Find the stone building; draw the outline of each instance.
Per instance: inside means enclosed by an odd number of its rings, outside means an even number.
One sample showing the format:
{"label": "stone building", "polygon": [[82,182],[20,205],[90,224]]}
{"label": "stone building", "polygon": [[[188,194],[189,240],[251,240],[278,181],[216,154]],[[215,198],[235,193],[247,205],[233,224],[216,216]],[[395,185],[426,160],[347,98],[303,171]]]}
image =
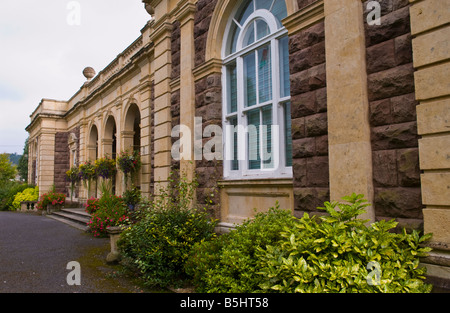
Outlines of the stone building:
{"label": "stone building", "polygon": [[[70,166],[129,149],[140,149],[143,164],[137,182],[145,196],[153,193],[159,184],[166,184],[171,169],[179,167],[189,175],[196,173],[199,180],[198,199],[202,199],[218,185],[220,193],[213,199],[222,230],[253,215],[254,209],[265,210],[278,202],[298,216],[307,211],[313,211],[325,201],[338,199],[353,192],[364,194],[372,204],[365,217],[374,220],[395,218],[403,226],[434,233],[431,257],[426,260],[430,275],[443,283],[450,278],[449,257],[450,231],[450,60],[450,0],[389,0],[371,1],[349,0],[335,1],[313,0],[145,0],[145,7],[152,16],[141,31],[141,36],[97,75],[89,68],[85,70],[86,82],[68,101],[43,99],[31,116],[31,122],[26,128],[29,133],[29,181],[38,184],[42,193],[54,186],[58,191],[69,192],[64,176]],[[182,159],[178,162],[172,155],[173,144],[180,139],[171,132],[178,125],[184,125]],[[242,133],[225,130],[255,125],[256,131]],[[217,131],[214,125],[221,126],[220,141],[211,149],[211,141]],[[116,194],[124,191],[120,172],[116,178]],[[87,191],[81,185],[76,195],[81,202],[87,197]],[[215,156],[222,150],[223,160]]]}

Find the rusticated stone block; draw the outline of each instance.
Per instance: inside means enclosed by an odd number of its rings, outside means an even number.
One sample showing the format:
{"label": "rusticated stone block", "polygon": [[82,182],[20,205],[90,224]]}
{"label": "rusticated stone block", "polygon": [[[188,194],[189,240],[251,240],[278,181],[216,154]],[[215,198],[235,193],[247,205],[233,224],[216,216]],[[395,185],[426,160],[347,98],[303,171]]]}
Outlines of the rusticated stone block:
{"label": "rusticated stone block", "polygon": [[294,210],[306,211],[311,212],[315,212],[319,211],[316,207],[322,207],[324,202],[330,200],[329,189],[327,188],[298,188],[294,187]]}
{"label": "rusticated stone block", "polygon": [[324,41],[325,39],[325,33],[324,22],[320,22],[306,29],[305,29],[294,35],[289,37],[289,51],[291,55],[296,52]]}
{"label": "rusticated stone block", "polygon": [[382,216],[406,218],[423,218],[422,209],[421,192],[420,188],[406,188],[400,187],[398,188],[375,188],[374,197],[374,201],[375,211],[377,216]]}
{"label": "rusticated stone block", "polygon": [[297,118],[302,117],[316,113],[316,93],[314,91],[293,95],[291,98],[291,114],[292,118]]}
{"label": "rusticated stone block", "polygon": [[313,138],[300,138],[302,139],[297,139],[292,141],[293,158],[303,158],[310,157],[315,155],[315,139]]}
{"label": "rusticated stone block", "polygon": [[[409,6],[406,6],[381,16],[381,21],[380,25],[371,26],[365,23],[366,33],[366,46],[369,47],[374,45],[396,37],[406,34],[410,32]],[[386,1],[380,1],[381,4]]]}
{"label": "rusticated stone block", "polygon": [[291,95],[295,95],[315,90],[321,88],[326,87],[326,68],[325,64],[321,64],[310,68],[304,71],[296,73],[291,73]]}
{"label": "rusticated stone block", "polygon": [[293,140],[306,137],[305,136],[305,118],[303,117],[299,117],[301,118],[296,118],[292,119],[291,124],[291,132],[292,138]]}
{"label": "rusticated stone block", "polygon": [[392,187],[398,185],[397,173],[396,150],[383,150],[381,151],[374,151],[372,155],[373,169],[373,175],[374,185],[377,187]]}
{"label": "rusticated stone block", "polygon": [[391,39],[370,47],[366,51],[367,69],[367,73],[369,74],[389,69],[396,66],[395,41]]}
{"label": "rusticated stone block", "polygon": [[290,55],[290,73],[294,73],[299,72],[320,64],[325,63],[325,43],[324,41],[298,51]]}
{"label": "rusticated stone block", "polygon": [[327,113],[319,113],[317,114],[311,115],[305,117],[305,128],[306,136],[311,137],[313,137],[327,134]]}
{"label": "rusticated stone block", "polygon": [[395,151],[397,152],[398,175],[399,185],[406,187],[420,187],[420,176],[419,157],[419,153],[417,148],[413,148],[409,149],[403,149]]}
{"label": "rusticated stone block", "polygon": [[294,157],[293,162],[293,177],[294,175],[293,181],[294,187],[306,187],[307,185],[307,180],[306,163],[306,159],[304,158],[299,158],[295,159]]}
{"label": "rusticated stone block", "polygon": [[418,138],[417,131],[416,122],[408,122],[404,123],[384,126],[374,127],[372,129],[372,147],[374,151],[380,150],[397,149],[417,147],[418,145]]}
{"label": "rusticated stone block", "polygon": [[414,69],[411,62],[410,63],[368,75],[368,89],[369,101],[384,99],[404,94],[408,94],[414,92]]}
{"label": "rusticated stone block", "polygon": [[328,156],[328,135],[325,135],[321,136],[315,137],[316,149],[316,155],[319,156]]}
{"label": "rusticated stone block", "polygon": [[312,186],[323,187],[329,186],[329,165],[328,156],[318,156],[312,157],[307,159],[307,165],[306,163],[307,171],[307,182],[308,186]]}

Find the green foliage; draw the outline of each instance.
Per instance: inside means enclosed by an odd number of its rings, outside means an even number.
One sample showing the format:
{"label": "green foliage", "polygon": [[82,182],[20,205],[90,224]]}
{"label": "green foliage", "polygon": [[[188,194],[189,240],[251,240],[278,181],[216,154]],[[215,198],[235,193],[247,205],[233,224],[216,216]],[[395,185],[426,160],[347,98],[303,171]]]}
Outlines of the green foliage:
{"label": "green foliage", "polygon": [[28,144],[29,138],[28,138],[25,140],[23,152],[18,162],[17,169],[18,172],[21,178],[26,182],[28,178]]}
{"label": "green foliage", "polygon": [[267,213],[260,213],[256,214],[255,218],[245,222],[229,233],[220,236],[214,240],[196,245],[192,251],[191,256],[186,266],[186,272],[192,276],[198,291],[203,292],[221,292],[244,293],[257,291],[266,278],[258,274],[259,257],[257,253],[259,249],[275,243],[282,239],[281,233],[285,227],[294,227],[295,220],[290,211],[279,209],[278,203],[275,208],[271,208]]}
{"label": "green foliage", "polygon": [[431,235],[419,236],[417,230],[408,235],[405,230],[400,234],[389,232],[398,224],[393,221],[380,221],[367,226],[363,220],[357,219],[357,215],[364,212],[365,202],[362,195],[354,195],[343,198],[350,204],[326,202],[324,209],[329,215],[316,218],[306,214],[295,223],[295,227],[286,227],[279,242],[258,249],[259,265],[259,272],[266,280],[260,286],[264,291],[291,292],[430,292],[431,286],[423,283],[425,268],[419,266],[419,257],[425,256],[430,249],[420,247],[422,243],[429,239]]}
{"label": "green foliage", "polygon": [[34,188],[34,185],[22,184],[12,181],[6,181],[8,182],[1,183],[0,186],[0,211],[11,210],[13,210],[13,206],[12,204],[14,200],[14,198],[17,193],[22,192],[26,189],[29,188]]}
{"label": "green foliage", "polygon": [[323,208],[328,214],[320,217],[310,216],[305,213],[301,219],[294,218],[287,212],[271,209],[266,213],[261,213],[235,230],[214,240],[196,245],[187,266],[187,271],[192,277],[198,291],[205,292],[430,292],[431,285],[424,284],[425,268],[419,266],[419,257],[425,256],[430,249],[421,246],[431,235],[420,236],[416,230],[409,234],[404,230],[399,234],[390,231],[398,224],[394,221],[380,221],[367,226],[363,220],[357,219],[367,205],[362,195],[354,194],[343,199],[349,203],[327,202]]}
{"label": "green foliage", "polygon": [[28,201],[37,201],[39,198],[39,190],[37,186],[33,188],[28,188],[21,192],[18,192],[14,197],[14,201],[12,202],[12,206],[15,210],[20,209],[21,202]]}
{"label": "green foliage", "polygon": [[4,153],[0,155],[0,184],[3,184],[14,178],[16,174],[16,168],[10,161],[8,154]]}
{"label": "green foliage", "polygon": [[193,201],[197,184],[196,180],[190,181],[183,177],[178,180],[171,178],[171,184],[166,188],[161,188],[157,196],[150,201],[141,203],[138,221],[122,233],[118,243],[125,265],[139,272],[147,285],[156,286],[181,285],[185,279],[184,266],[193,245],[198,242],[208,240],[214,236],[215,221],[208,217],[206,209],[197,207]]}
{"label": "green foliage", "polygon": [[91,218],[87,225],[91,233],[96,237],[101,237],[106,236],[108,227],[115,226],[126,225],[129,220],[129,214],[125,203],[121,197],[106,192],[98,201],[92,198],[87,201],[89,209],[92,209]]}

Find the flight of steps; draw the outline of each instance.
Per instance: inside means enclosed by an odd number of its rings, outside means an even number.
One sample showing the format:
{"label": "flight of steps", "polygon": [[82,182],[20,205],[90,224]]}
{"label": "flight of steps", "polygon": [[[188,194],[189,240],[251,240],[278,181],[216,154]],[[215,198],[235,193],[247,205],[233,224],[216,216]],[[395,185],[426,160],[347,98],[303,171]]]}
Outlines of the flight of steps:
{"label": "flight of steps", "polygon": [[84,208],[65,208],[46,216],[53,219],[54,219],[72,226],[84,231],[88,231],[87,223],[90,219],[90,214],[86,213]]}

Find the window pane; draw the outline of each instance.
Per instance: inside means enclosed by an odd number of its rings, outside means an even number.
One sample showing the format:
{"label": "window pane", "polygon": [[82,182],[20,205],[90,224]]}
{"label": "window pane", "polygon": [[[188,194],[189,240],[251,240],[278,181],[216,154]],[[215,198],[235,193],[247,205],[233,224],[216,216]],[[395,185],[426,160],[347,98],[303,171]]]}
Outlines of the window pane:
{"label": "window pane", "polygon": [[249,169],[260,169],[259,143],[259,137],[260,115],[260,109],[256,109],[248,112],[248,151],[249,165]]}
{"label": "window pane", "polygon": [[237,85],[236,68],[236,64],[234,63],[232,64],[227,66],[227,75],[228,97],[228,113],[232,113],[237,111]]}
{"label": "window pane", "polygon": [[256,0],[256,9],[263,9],[270,10],[273,0]]}
{"label": "window pane", "polygon": [[292,145],[291,124],[291,105],[288,101],[285,105],[284,115],[285,133],[285,144],[286,162],[286,166],[292,166]]}
{"label": "window pane", "polygon": [[232,125],[234,130],[230,145],[233,147],[233,158],[231,161],[231,170],[239,170],[238,150],[237,136],[238,136],[236,127],[237,125],[237,117],[233,117],[228,121],[230,121],[230,125]]}
{"label": "window pane", "polygon": [[237,20],[241,26],[245,23],[246,19],[254,12],[254,6],[253,1],[249,1],[247,5],[237,14]]}
{"label": "window pane", "polygon": [[252,53],[244,57],[243,56],[244,74],[244,78],[245,100],[245,107],[251,106],[256,104],[256,81],[255,52]]}
{"label": "window pane", "polygon": [[279,27],[281,27],[281,20],[287,16],[287,10],[286,5],[284,0],[275,0],[275,2],[273,6],[271,11],[274,16],[280,21]]}
{"label": "window pane", "polygon": [[263,127],[262,132],[262,150],[263,168],[272,168],[274,167],[272,155],[272,106],[270,105],[262,108],[262,123]]}
{"label": "window pane", "polygon": [[266,36],[270,33],[269,27],[266,22],[261,19],[257,19],[256,22],[257,33],[257,37],[256,39],[258,40]]}
{"label": "window pane", "polygon": [[280,49],[279,53],[280,77],[280,96],[285,97],[290,96],[290,90],[289,57],[289,51],[288,36],[279,39],[279,49]]}
{"label": "window pane", "polygon": [[236,52],[236,50],[237,40],[240,32],[240,28],[233,22],[231,26],[230,33],[230,40],[228,49],[227,54],[230,54]]}
{"label": "window pane", "polygon": [[272,99],[272,84],[271,65],[270,44],[259,49],[258,50],[258,59],[259,65],[258,70],[258,74],[259,102],[262,103],[268,101]]}
{"label": "window pane", "polygon": [[251,44],[255,41],[255,23],[253,22],[252,21],[244,37],[242,47],[245,47]]}

